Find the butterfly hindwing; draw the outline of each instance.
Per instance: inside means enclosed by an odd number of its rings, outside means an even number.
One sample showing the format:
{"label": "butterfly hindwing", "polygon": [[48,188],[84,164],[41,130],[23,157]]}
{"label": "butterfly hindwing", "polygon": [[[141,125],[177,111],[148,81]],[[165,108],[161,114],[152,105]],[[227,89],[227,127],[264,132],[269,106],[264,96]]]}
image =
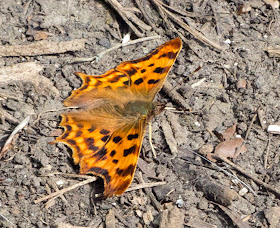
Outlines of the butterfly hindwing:
{"label": "butterfly hindwing", "polygon": [[145,125],[145,121],[146,120],[142,119],[133,124],[129,124],[120,129],[116,130],[110,137],[108,141],[101,150],[96,153],[83,157],[80,162],[80,171],[82,174],[91,173],[100,176],[104,179],[104,196],[109,197],[113,195],[119,195],[123,193],[128,187],[132,181],[135,171],[140,150],[142,142]]}

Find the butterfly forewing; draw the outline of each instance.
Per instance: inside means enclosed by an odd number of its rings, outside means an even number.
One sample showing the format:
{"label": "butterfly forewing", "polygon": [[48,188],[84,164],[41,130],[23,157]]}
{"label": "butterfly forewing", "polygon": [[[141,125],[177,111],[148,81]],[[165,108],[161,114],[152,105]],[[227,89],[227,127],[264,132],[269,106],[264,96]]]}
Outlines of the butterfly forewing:
{"label": "butterfly forewing", "polygon": [[131,92],[138,94],[143,95],[148,99],[153,100],[155,95],[162,87],[165,79],[167,75],[175,61],[182,47],[182,41],[178,38],[165,43],[152,52],[146,56],[142,58],[135,60],[124,62],[119,65],[115,68],[117,71],[122,72],[129,76],[131,79]]}

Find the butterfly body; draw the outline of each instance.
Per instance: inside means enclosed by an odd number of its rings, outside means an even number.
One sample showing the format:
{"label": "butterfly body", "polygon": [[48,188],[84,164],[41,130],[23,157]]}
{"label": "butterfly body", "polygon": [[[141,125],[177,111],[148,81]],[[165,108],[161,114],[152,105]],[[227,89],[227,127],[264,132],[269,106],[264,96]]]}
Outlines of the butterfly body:
{"label": "butterfly body", "polygon": [[163,109],[164,105],[158,103],[153,101],[156,94],[161,88],[167,75],[177,56],[182,46],[182,41],[178,38],[164,44],[146,56],[140,59],[124,62],[102,75],[88,75],[81,73],[76,73],[83,81],[83,86],[72,92],[71,96],[64,101],[65,106],[77,106],[79,110],[62,114],[62,120],[60,124],[65,130],[63,134],[57,138],[54,142],[61,142],[66,144],[72,149],[74,162],[80,165],[80,174],[86,174],[90,173],[102,177],[104,181],[104,197],[108,197],[122,194],[132,182],[146,126],[154,115],[160,113]]}

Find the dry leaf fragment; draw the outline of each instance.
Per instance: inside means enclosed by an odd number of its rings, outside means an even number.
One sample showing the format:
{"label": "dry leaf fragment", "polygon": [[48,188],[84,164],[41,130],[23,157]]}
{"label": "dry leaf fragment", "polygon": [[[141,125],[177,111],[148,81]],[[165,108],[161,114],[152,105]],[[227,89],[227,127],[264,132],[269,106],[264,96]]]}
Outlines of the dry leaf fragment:
{"label": "dry leaf fragment", "polygon": [[214,154],[218,156],[221,156],[226,158],[230,157],[231,158],[237,158],[240,153],[243,153],[247,151],[247,149],[245,145],[243,145],[244,140],[241,138],[235,138],[233,139],[232,139],[222,142],[216,146]]}
{"label": "dry leaf fragment", "polygon": [[230,157],[231,158],[236,158],[241,154],[246,152],[247,150],[246,146],[244,144],[243,145],[244,141],[241,137],[237,138],[238,137],[233,138],[234,134],[236,130],[236,124],[235,124],[229,128],[224,132],[222,133],[214,132],[215,134],[222,142],[217,145],[215,149],[214,154],[212,153],[208,153],[207,156],[208,159],[214,162],[216,161],[214,157],[216,156],[220,156],[226,158]]}
{"label": "dry leaf fragment", "polygon": [[230,137],[231,139],[236,131],[236,124],[234,124],[234,125],[230,127],[227,129],[226,130],[223,134],[222,132],[223,140],[225,141],[230,140]]}

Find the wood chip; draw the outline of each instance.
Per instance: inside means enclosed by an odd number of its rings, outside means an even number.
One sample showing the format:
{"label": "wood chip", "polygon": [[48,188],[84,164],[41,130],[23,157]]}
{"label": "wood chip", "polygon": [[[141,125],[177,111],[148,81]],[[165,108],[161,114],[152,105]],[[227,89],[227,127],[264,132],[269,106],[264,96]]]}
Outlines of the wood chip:
{"label": "wood chip", "polygon": [[198,190],[203,192],[204,193],[206,198],[217,203],[225,206],[229,206],[232,202],[234,200],[238,198],[239,197],[238,193],[226,186],[223,186],[219,184],[217,184],[215,180],[211,178],[210,180],[208,176],[208,178],[203,178],[197,181],[196,186]]}
{"label": "wood chip", "polygon": [[29,44],[23,45],[0,46],[0,57],[5,56],[32,56],[41,55],[52,54],[63,53],[71,51],[77,51],[82,50],[86,47],[85,46],[86,39],[75,39],[70,41],[56,42],[52,42],[44,40],[42,41],[34,42]]}
{"label": "wood chip", "polygon": [[270,133],[276,134],[280,134],[280,125],[269,125],[267,131]]}
{"label": "wood chip", "polygon": [[106,215],[105,222],[106,228],[114,228],[116,227],[116,223],[115,214],[113,209],[110,209],[108,214]]}
{"label": "wood chip", "polygon": [[227,208],[221,205],[218,205],[221,209],[222,210],[226,213],[237,226],[239,228],[250,228],[249,224],[246,222],[242,221],[241,216],[238,215]]}
{"label": "wood chip", "polygon": [[183,228],[184,226],[184,214],[181,210],[176,207],[173,207],[173,208],[169,210],[167,209],[164,210],[161,215],[161,218],[159,227],[161,228],[172,227],[179,228]]}
{"label": "wood chip", "polygon": [[264,0],[264,2],[272,7],[272,8],[277,9],[279,8],[279,1],[277,0]]}

